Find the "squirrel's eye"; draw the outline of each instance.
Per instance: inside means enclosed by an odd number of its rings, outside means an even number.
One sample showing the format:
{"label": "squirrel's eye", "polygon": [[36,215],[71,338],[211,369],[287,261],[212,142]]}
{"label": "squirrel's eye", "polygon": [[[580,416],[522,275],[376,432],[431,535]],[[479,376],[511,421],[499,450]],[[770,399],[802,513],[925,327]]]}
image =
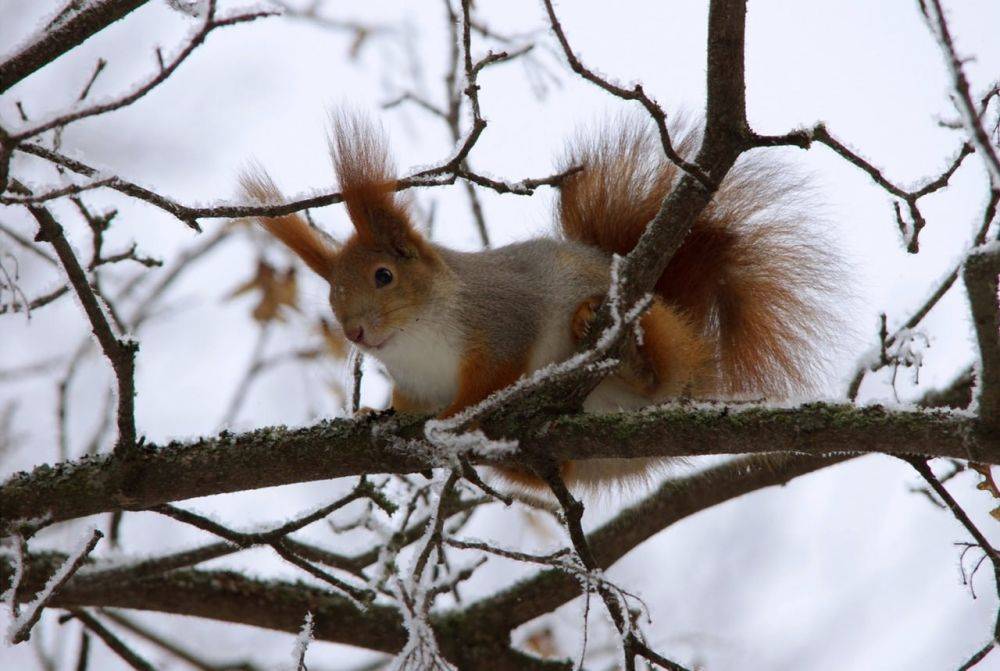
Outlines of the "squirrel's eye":
{"label": "squirrel's eye", "polygon": [[384,267],[380,267],[375,271],[374,280],[376,288],[381,288],[386,286],[393,281],[393,275],[391,271]]}

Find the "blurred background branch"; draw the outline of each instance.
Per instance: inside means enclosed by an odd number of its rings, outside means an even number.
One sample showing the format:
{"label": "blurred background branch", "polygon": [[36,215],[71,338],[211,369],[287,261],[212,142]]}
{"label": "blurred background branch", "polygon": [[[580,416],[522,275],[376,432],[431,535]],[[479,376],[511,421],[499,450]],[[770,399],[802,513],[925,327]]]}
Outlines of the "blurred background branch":
{"label": "blurred background branch", "polygon": [[[676,7],[654,21],[655,36],[640,40],[643,18],[613,28],[578,23],[579,8],[490,9],[467,0],[443,0],[442,12],[366,11],[319,0],[240,8],[221,0],[70,0],[53,3],[33,23],[0,8],[0,22],[17,28],[10,45],[0,45],[0,353],[0,464],[3,468],[0,578],[9,637],[32,640],[31,659],[47,669],[84,668],[115,658],[133,668],[259,669],[273,667],[266,644],[233,627],[229,647],[188,638],[194,630],[168,613],[297,634],[281,651],[299,669],[346,658],[309,644],[309,637],[369,649],[334,668],[635,668],[636,659],[670,669],[722,668],[699,660],[726,658],[710,641],[683,639],[685,617],[714,612],[708,632],[728,629],[711,605],[745,601],[766,617],[769,599],[740,592],[770,565],[782,566],[771,519],[788,525],[801,501],[807,526],[819,529],[823,499],[856,529],[852,497],[887,498],[883,461],[860,454],[901,455],[927,484],[910,488],[957,518],[969,535],[958,558],[971,592],[981,562],[996,562],[989,508],[999,498],[991,468],[1000,462],[1000,328],[995,220],[1000,194],[996,54],[958,41],[949,9],[936,0],[918,0],[912,16],[933,36],[954,119],[936,120],[941,143],[905,138],[943,161],[915,176],[902,149],[881,146],[866,125],[842,121],[836,108],[806,108],[792,125],[765,99],[804,102],[781,73],[796,31],[779,31],[778,89],[744,60],[744,0],[710,0],[695,20]],[[595,416],[564,413],[607,373],[614,346],[593,354],[598,370],[567,369],[564,376],[523,384],[467,424],[519,442],[522,450],[500,460],[445,452],[426,437],[423,417],[376,415],[313,422],[318,417],[354,413],[386,392],[377,365],[354,357],[309,280],[240,218],[303,211],[317,229],[340,231],[339,191],[310,181],[317,170],[296,146],[294,117],[259,130],[239,113],[265,103],[273,116],[314,102],[304,92],[328,92],[330,83],[411,130],[400,149],[410,168],[399,182],[436,239],[481,249],[528,235],[530,213],[582,165],[557,173],[539,166],[533,145],[564,133],[584,97],[639,106],[657,125],[664,154],[685,171],[621,273],[626,307],[641,299],[735,162],[746,152],[826,145],[833,153],[825,171],[856,169],[890,196],[897,250],[884,238],[864,238],[877,264],[896,251],[928,271],[903,281],[908,294],[879,297],[877,345],[861,356],[845,333],[848,405],[831,386],[826,402],[784,407],[683,403],[646,412]],[[708,457],[698,468],[622,492],[610,510],[564,484],[552,459]],[[233,165],[259,148],[297,163],[298,196],[282,203],[242,203],[222,194]],[[705,143],[692,161],[677,154],[665,123],[689,72],[704,86],[688,98],[706,109]],[[473,467],[489,463],[538,470],[553,489],[548,498],[504,490]],[[656,591],[680,579],[679,565],[711,555],[712,593]],[[943,635],[929,644],[972,669],[996,646]],[[956,618],[997,627],[995,602],[981,608],[961,602],[933,625],[951,633]],[[263,488],[295,484],[310,510],[262,525],[255,514],[299,499]],[[753,634],[744,639],[792,668],[820,667],[820,651],[791,663],[774,640]],[[677,552],[631,579],[621,572],[645,549],[670,545]],[[959,357],[940,343],[961,318],[979,349]],[[730,500],[786,483],[789,491],[744,499],[729,530],[717,526]],[[269,72],[290,80],[309,67],[298,97],[283,98]],[[109,532],[87,531],[82,551],[67,551],[88,517],[100,514]],[[937,507],[920,514],[921,536],[957,555],[946,534],[925,534]],[[930,382],[896,380],[898,368],[937,370]],[[888,562],[930,562],[931,552],[900,555],[883,548]],[[875,384],[925,408],[882,403]],[[740,555],[739,580],[724,582],[728,556]],[[868,209],[857,228],[870,235],[881,215]],[[877,85],[856,101],[866,111],[880,100]],[[313,38],[325,56],[304,56],[297,46]],[[556,87],[569,89],[560,108],[543,99]],[[928,456],[948,459],[948,473],[936,475]],[[642,79],[621,84],[604,67]],[[257,428],[281,422],[307,423],[306,428]],[[249,128],[236,142],[219,129]],[[961,274],[970,305],[953,291]],[[26,660],[24,644],[2,651]],[[171,165],[196,184],[181,187]],[[174,154],[168,137],[189,138]],[[165,540],[188,539],[178,551]],[[866,570],[849,556],[845,568]]]}

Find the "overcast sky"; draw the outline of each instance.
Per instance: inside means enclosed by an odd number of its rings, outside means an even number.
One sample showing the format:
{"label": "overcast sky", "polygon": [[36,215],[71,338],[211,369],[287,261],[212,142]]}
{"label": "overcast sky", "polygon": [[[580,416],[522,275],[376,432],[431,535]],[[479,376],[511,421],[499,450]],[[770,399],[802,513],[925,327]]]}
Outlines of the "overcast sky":
{"label": "overcast sky", "polygon": [[[977,600],[961,585],[955,541],[966,540],[958,523],[909,490],[918,480],[905,464],[873,455],[701,513],[634,550],[610,575],[643,596],[652,610],[651,642],[671,656],[712,669],[947,669],[956,667],[988,638],[997,603],[989,571],[976,576]],[[410,106],[382,112],[381,104],[410,88],[438,102],[449,45],[441,2],[330,3],[332,15],[391,25],[398,34],[370,40],[354,63],[345,58],[351,39],[302,21],[275,18],[217,32],[163,85],[128,109],[77,124],[66,132],[63,145],[86,160],[189,203],[233,198],[237,170],[254,156],[290,195],[333,186],[325,134],[329,109],[345,105],[369,112],[386,126],[401,170],[438,162],[453,151],[444,125]],[[832,134],[867,157],[899,185],[910,186],[941,172],[957,152],[962,138],[938,122],[955,118],[942,59],[912,0],[753,0],[749,5],[747,48],[748,118],[756,131],[775,134],[824,120]],[[956,174],[949,189],[921,202],[928,221],[917,256],[904,253],[889,197],[861,172],[821,146],[809,150],[768,150],[768,160],[782,160],[814,178],[810,207],[822,217],[852,268],[848,299],[831,307],[847,324],[828,396],[841,396],[856,361],[876,343],[878,313],[887,311],[890,329],[904,321],[967,247],[986,198],[984,171],[973,155]],[[221,298],[252,273],[257,253],[246,235],[214,254],[173,289],[167,311],[141,331],[137,401],[139,430],[155,442],[216,432],[254,347],[257,332],[247,299],[225,302]],[[571,74],[558,57],[539,2],[477,2],[481,18],[501,33],[537,32],[539,70],[512,63],[483,72],[481,101],[489,126],[469,159],[477,170],[511,180],[549,174],[562,146],[575,129],[628,107]],[[703,107],[707,1],[564,2],[557,7],[573,47],[588,65],[622,83],[640,82],[666,109],[697,112]],[[15,100],[37,118],[74,100],[99,55],[110,60],[92,95],[110,97],[153,68],[152,47],[178,44],[193,23],[156,0],[0,97],[0,125],[16,125]],[[872,375],[861,391],[865,402],[907,400],[949,381],[975,358],[966,298],[959,286],[925,320],[926,348],[918,382],[910,371]],[[338,412],[339,402],[326,388],[344,372],[324,363],[308,370],[286,366],[258,380],[233,427],[243,429],[275,423],[302,424]],[[68,298],[31,316],[0,316],[0,371],[72,351],[88,332],[79,307]],[[56,459],[55,379],[53,375],[0,382],[0,408],[14,400],[21,448],[0,462],[1,475]],[[1000,77],[1000,4],[987,0],[949,1],[949,20],[976,92]],[[107,193],[94,193],[87,202],[121,209],[109,243],[115,248],[135,239],[141,251],[167,260],[198,241],[194,233],[161,212]],[[290,652],[292,636],[183,618],[152,616],[147,621],[204,648],[283,664]],[[349,482],[292,486],[184,503],[240,524],[265,523],[314,505]],[[531,198],[482,193],[490,234],[498,245],[546,233],[551,227],[552,194],[541,189]],[[70,394],[73,450],[77,454],[92,433],[110,376],[105,360],[91,355]],[[440,242],[471,250],[479,244],[462,188],[448,187],[416,194],[420,207],[436,206],[435,238]],[[131,551],[150,552],[191,545],[202,535],[147,514],[127,515],[123,534]],[[469,533],[541,548],[559,538],[517,513],[491,509],[474,522]],[[0,54],[10,51],[59,2],[0,0]],[[951,488],[990,537],[997,536],[988,498],[966,473]],[[0,238],[0,250],[19,256],[25,293],[39,295],[61,283],[58,276]],[[580,604],[576,601],[549,618],[565,655],[578,650]],[[318,643],[308,653],[316,668],[346,668],[371,656],[345,647]],[[499,562],[486,566],[466,587],[468,597],[485,594],[521,574],[519,567]],[[250,552],[215,565],[244,567],[258,575],[299,576],[264,552]],[[313,339],[295,320],[272,335],[269,352],[298,348]],[[319,315],[325,310],[323,284],[304,277],[304,311]],[[29,668],[35,662],[28,646],[0,650],[0,668]],[[97,518],[64,525],[38,542],[59,548]],[[345,213],[334,206],[314,213],[322,225],[342,236],[347,230]],[[608,494],[587,508],[594,521],[612,514],[623,497]],[[0,208],[0,220],[30,236],[34,229],[22,211]],[[372,374],[363,394],[369,406],[384,403],[386,387]],[[55,184],[54,174],[24,161],[36,184]],[[97,644],[94,668],[116,668],[117,661]],[[41,635],[52,641],[62,630],[49,615]],[[143,649],[159,666],[184,668],[150,649]],[[70,230],[79,249],[90,244],[82,228]],[[997,653],[978,669],[1000,668]],[[208,235],[223,222],[206,221]],[[474,39],[476,54],[490,46]]]}

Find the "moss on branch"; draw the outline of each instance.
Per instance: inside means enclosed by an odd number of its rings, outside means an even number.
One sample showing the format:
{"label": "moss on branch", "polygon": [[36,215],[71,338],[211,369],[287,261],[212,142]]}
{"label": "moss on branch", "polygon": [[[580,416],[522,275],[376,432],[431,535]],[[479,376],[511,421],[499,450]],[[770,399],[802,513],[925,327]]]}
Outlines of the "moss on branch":
{"label": "moss on branch", "polygon": [[[147,444],[125,457],[108,455],[37,467],[33,472],[16,474],[0,487],[0,509],[5,522],[48,516],[57,521],[110,511],[143,509],[165,502],[272,486],[369,473],[410,473],[440,465],[446,457],[422,442],[424,417],[384,415],[358,420],[328,420],[306,428],[271,427],[241,434],[225,433],[187,443]],[[788,409],[759,406],[669,406],[632,413],[601,415],[563,415],[554,418],[538,435],[506,435],[534,448],[542,446],[560,460],[617,457],[664,457],[718,454],[804,453],[814,455],[875,452],[970,459],[987,463],[1000,463],[1000,439],[970,416],[945,411],[905,410],[816,403]],[[474,463],[520,464],[521,456],[515,453],[500,460],[473,459]]]}

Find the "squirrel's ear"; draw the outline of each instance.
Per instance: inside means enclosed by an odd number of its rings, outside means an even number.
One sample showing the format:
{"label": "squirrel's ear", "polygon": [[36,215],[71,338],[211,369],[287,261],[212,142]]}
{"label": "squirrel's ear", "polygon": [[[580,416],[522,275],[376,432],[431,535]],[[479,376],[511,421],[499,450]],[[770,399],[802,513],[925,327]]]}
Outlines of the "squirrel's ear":
{"label": "squirrel's ear", "polygon": [[395,172],[383,132],[363,117],[342,113],[333,115],[333,133],[330,139],[331,155],[349,215],[362,244],[388,249],[405,258],[412,258],[420,255],[426,248],[426,242],[413,226],[406,204],[397,196]]}
{"label": "squirrel's ear", "polygon": [[[305,262],[311,269],[325,279],[330,280],[338,254],[333,242],[324,238],[323,234],[316,230],[297,212],[287,215],[272,217],[254,217],[257,223],[280,240]],[[269,175],[259,164],[251,163],[240,175],[239,180],[243,193],[251,200],[264,205],[276,205],[284,202],[284,198]]]}

